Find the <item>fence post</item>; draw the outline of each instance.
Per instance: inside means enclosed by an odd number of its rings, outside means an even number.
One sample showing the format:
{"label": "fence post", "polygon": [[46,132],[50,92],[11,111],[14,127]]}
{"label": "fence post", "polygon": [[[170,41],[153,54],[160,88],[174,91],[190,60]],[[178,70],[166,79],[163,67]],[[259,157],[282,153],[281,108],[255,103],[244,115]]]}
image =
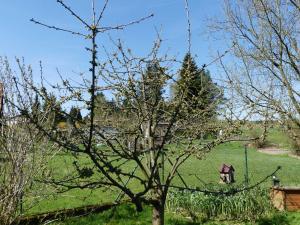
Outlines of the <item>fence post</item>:
{"label": "fence post", "polygon": [[245,175],[244,173],[245,179],[245,186],[248,186],[249,181],[248,170],[248,155],[247,146],[245,143],[244,147],[245,161]]}

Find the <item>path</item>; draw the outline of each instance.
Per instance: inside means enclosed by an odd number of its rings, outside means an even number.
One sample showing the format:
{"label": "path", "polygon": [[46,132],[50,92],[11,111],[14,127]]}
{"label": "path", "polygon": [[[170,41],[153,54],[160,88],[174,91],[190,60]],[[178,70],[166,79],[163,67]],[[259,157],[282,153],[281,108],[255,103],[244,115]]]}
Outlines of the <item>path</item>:
{"label": "path", "polygon": [[258,151],[262,153],[273,155],[281,155],[288,154],[288,156],[295,158],[300,159],[300,156],[295,155],[289,150],[282,149],[275,147],[266,147],[264,148],[259,148]]}

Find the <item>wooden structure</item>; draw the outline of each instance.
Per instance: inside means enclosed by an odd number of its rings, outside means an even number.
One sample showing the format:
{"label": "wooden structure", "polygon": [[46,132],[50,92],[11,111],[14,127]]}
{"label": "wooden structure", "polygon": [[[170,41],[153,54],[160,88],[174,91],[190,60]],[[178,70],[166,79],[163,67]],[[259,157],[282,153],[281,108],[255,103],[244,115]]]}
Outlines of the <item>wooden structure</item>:
{"label": "wooden structure", "polygon": [[220,183],[223,183],[228,184],[233,183],[235,182],[234,177],[234,172],[235,170],[232,165],[221,164],[223,165],[221,166],[219,171],[220,173]]}
{"label": "wooden structure", "polygon": [[290,211],[300,211],[300,187],[272,187],[271,190],[271,199],[274,206],[276,208],[281,211],[285,210]]}
{"label": "wooden structure", "polygon": [[156,133],[155,131],[154,140],[154,146],[160,146],[162,143],[165,135],[169,126],[169,123],[163,122],[161,122],[157,124]]}

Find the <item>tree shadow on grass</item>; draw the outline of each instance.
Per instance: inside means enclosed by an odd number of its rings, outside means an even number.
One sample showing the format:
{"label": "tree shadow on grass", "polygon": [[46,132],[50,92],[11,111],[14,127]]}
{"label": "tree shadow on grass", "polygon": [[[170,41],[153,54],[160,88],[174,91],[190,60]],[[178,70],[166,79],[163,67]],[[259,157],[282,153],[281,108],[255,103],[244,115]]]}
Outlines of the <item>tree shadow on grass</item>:
{"label": "tree shadow on grass", "polygon": [[169,224],[172,225],[223,225],[227,224],[227,225],[231,223],[225,223],[225,224],[219,221],[205,221],[199,222],[185,221],[178,219],[170,219],[166,221],[166,224],[169,225]]}
{"label": "tree shadow on grass", "polygon": [[265,218],[261,219],[258,221],[257,222],[258,225],[291,225],[286,215],[287,214],[275,214],[273,215],[271,216],[273,217]]}
{"label": "tree shadow on grass", "polygon": [[179,225],[199,225],[202,223],[193,222],[189,221],[185,221],[173,219],[169,219],[166,224]]}

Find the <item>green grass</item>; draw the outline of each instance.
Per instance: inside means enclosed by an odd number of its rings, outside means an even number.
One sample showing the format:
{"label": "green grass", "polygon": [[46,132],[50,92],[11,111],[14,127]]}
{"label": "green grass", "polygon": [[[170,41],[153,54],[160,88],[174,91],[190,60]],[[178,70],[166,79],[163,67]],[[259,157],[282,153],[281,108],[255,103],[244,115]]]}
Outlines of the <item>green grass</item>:
{"label": "green grass", "polygon": [[[178,170],[185,176],[187,182],[191,185],[195,185],[199,186],[203,183],[210,184],[208,183],[215,184],[219,182],[219,174],[218,170],[222,163],[225,163],[233,165],[235,169],[235,176],[237,183],[243,183],[244,181],[245,166],[244,149],[243,145],[236,143],[228,143],[218,147],[209,154],[205,159],[200,161],[194,158],[192,158],[182,167]],[[250,182],[255,183],[274,171],[279,165],[282,166],[282,170],[277,173],[283,185],[295,185],[299,183],[300,179],[300,175],[298,171],[300,171],[300,164],[298,159],[292,158],[287,155],[269,155],[258,152],[254,149],[250,148],[248,151],[248,162]],[[271,185],[271,181],[263,184],[267,187]],[[196,174],[202,181],[196,179],[192,174]]]}
{"label": "green grass", "polygon": [[[25,203],[26,214],[33,214],[47,212],[56,210],[63,209],[78,207],[86,205],[99,204],[112,201],[117,197],[118,192],[114,192],[101,189],[87,190],[89,189],[73,189],[63,193],[57,194],[62,190],[57,187],[38,183],[35,183],[34,188],[38,191],[38,195],[42,197],[36,199],[36,193],[33,193],[33,196],[27,196]],[[76,160],[83,162],[82,165],[86,165],[90,163],[87,157],[79,156],[76,158],[68,154],[61,153],[57,155],[48,162],[48,167],[52,168],[51,173],[52,177],[56,177],[58,179],[73,173],[75,169],[74,170],[73,162]],[[33,207],[30,206],[34,200],[35,202]],[[97,173],[94,178],[97,179]]]}
{"label": "green grass", "polygon": [[268,143],[277,145],[278,147],[283,149],[292,150],[291,147],[292,149],[291,141],[289,137],[287,136],[286,132],[284,132],[281,130],[277,128],[272,128],[268,130],[268,134],[267,139]]}
{"label": "green grass", "polygon": [[[81,224],[90,225],[147,225],[151,224],[151,207],[145,207],[144,211],[140,213],[137,213],[132,205],[123,205],[114,210],[110,210],[100,214],[91,214],[91,215],[79,218],[72,218],[54,223],[51,224],[56,225],[83,225]],[[201,225],[199,224],[208,225],[299,225],[300,217],[300,213],[281,213],[275,214],[265,218],[260,219],[256,222],[225,221],[206,221],[192,222],[190,219],[181,217],[175,214],[170,213],[166,213],[165,221],[166,225]]]}
{"label": "green grass", "polygon": [[[284,129],[279,126],[281,125],[274,125],[273,127],[268,129],[267,132],[266,142],[266,146],[275,146],[281,149],[292,150],[292,144],[291,140],[286,131],[282,130]],[[252,138],[256,138],[261,137],[263,133],[263,129],[261,124],[251,124],[253,125],[249,127],[245,127],[243,130],[243,134],[247,136]]]}
{"label": "green grass", "polygon": [[[230,164],[234,166],[236,183],[238,185],[244,182],[245,163],[243,143],[233,142],[218,146],[202,160],[191,157],[179,170],[180,174],[184,177],[189,186],[193,186],[218,185],[219,179],[219,174],[218,170],[222,163]],[[71,208],[85,205],[96,204],[113,201],[118,194],[118,191],[104,191],[97,189],[92,191],[75,189],[65,193],[57,194],[55,188],[50,186],[43,186],[42,191],[41,198],[36,199],[34,206],[29,208],[29,204],[25,204],[26,214],[32,214],[56,210],[66,208]],[[248,159],[250,183],[253,184],[260,180],[271,173],[280,165],[283,168],[277,174],[281,181],[281,185],[299,185],[300,177],[300,163],[299,159],[292,158],[287,155],[269,155],[258,152],[252,148],[248,148]],[[108,217],[112,212],[107,212],[78,219],[71,219],[64,222],[60,222],[56,224],[67,225],[85,224],[89,225],[98,224],[107,224],[112,225],[125,224],[150,224],[151,216],[151,210],[147,207],[143,213],[137,214],[130,205],[123,208],[119,208],[113,218]],[[55,168],[54,175],[60,177],[67,174],[74,169],[73,164],[74,158],[67,154],[60,154],[49,162],[50,167]],[[256,222],[257,225],[266,224],[286,224],[297,225],[295,221],[300,220],[300,213],[276,214],[275,216]],[[290,148],[289,141],[285,134],[277,129],[272,129],[268,137],[269,143],[275,144],[280,147],[286,149]],[[195,224],[200,223],[192,223],[188,220],[173,214],[167,213],[166,218],[167,224],[176,224],[180,225]],[[204,223],[208,225],[217,224],[236,224],[232,222],[218,222]],[[261,185],[266,188],[271,187],[271,180],[269,180]],[[83,157],[78,159],[88,165],[89,160]],[[181,185],[181,181],[177,177],[173,183],[177,185]],[[131,187],[138,188],[138,184],[134,183],[130,183]],[[32,202],[33,198],[26,196],[27,202]],[[128,171],[132,169],[134,165],[129,165]],[[93,177],[97,180],[97,174]],[[276,223],[277,220],[282,223]],[[168,165],[165,166],[167,171]],[[40,187],[40,184],[35,185]]]}
{"label": "green grass", "polygon": [[[179,170],[182,176],[184,176],[186,182],[191,186],[202,186],[205,184],[218,184],[219,180],[219,174],[218,169],[222,163],[232,164],[235,169],[236,184],[242,184],[244,180],[245,163],[244,162],[244,147],[239,143],[228,143],[215,148],[204,160],[199,160],[195,158],[190,158],[188,162],[183,165]],[[248,153],[249,175],[251,183],[255,183],[274,171],[278,165],[282,166],[282,170],[278,172],[278,176],[280,179],[282,185],[295,185],[299,184],[300,178],[300,162],[298,159],[292,158],[286,155],[269,155],[258,152],[253,149],[249,149]],[[51,193],[47,199],[43,199],[34,207],[27,212],[31,214],[35,213],[56,210],[56,209],[69,208],[85,205],[94,204],[105,202],[113,201],[119,192],[104,192],[101,190],[81,190],[77,189],[61,194],[56,194],[54,189],[50,187],[44,187],[44,193]],[[60,155],[54,161],[52,166],[57,167],[57,173],[67,174],[69,169],[71,169],[73,158],[64,155]],[[173,184],[181,185],[181,181],[176,177]],[[262,186],[267,187],[271,187],[271,179]],[[200,181],[194,176],[196,175],[202,180]],[[137,184],[132,183],[131,186],[136,186]]]}
{"label": "green grass", "polygon": [[[37,200],[37,201],[32,208],[28,209],[25,208],[25,214],[33,214],[47,212],[56,210],[61,209],[65,209],[83,206],[86,205],[100,204],[102,203],[111,202],[117,195],[111,192],[103,192],[103,190],[92,190],[94,191],[75,189],[62,194],[58,194],[49,189],[50,188],[45,188],[46,195]],[[29,207],[29,203],[25,203],[25,207]],[[32,202],[32,197],[26,200]],[[50,192],[54,192],[50,194]]]}

